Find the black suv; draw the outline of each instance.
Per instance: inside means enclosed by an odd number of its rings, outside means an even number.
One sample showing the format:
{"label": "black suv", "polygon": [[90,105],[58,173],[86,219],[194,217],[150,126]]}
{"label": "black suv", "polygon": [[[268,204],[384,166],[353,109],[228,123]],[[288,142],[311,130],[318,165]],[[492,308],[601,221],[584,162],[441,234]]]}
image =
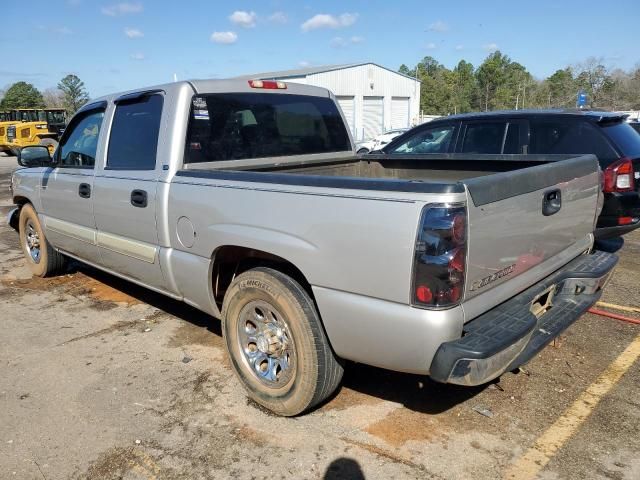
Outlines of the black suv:
{"label": "black suv", "polygon": [[640,226],[640,136],[625,120],[625,116],[616,113],[578,110],[519,110],[466,114],[444,117],[416,127],[396,138],[377,153],[410,155],[428,153],[527,154],[532,155],[596,154],[604,174],[603,189],[605,198],[602,212],[598,220],[595,236],[602,239],[622,235]]}

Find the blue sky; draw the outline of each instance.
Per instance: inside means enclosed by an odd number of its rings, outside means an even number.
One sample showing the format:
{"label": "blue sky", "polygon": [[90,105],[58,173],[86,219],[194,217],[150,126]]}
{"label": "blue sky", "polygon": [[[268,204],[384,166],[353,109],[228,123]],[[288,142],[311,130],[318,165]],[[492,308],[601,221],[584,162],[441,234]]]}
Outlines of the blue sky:
{"label": "blue sky", "polygon": [[23,17],[24,7],[19,1],[3,1],[3,27],[0,33],[0,46],[4,60],[0,68],[0,87],[24,79],[43,89],[54,86],[66,73],[74,73],[84,80],[91,96],[171,81],[175,72],[178,79],[223,77],[306,66],[371,61],[396,70],[403,63],[412,66],[427,54],[450,67],[463,58],[477,65],[495,47],[525,65],[535,77],[542,78],[567,65],[575,64],[591,56],[604,57],[610,66],[628,69],[640,63],[640,54],[635,40],[640,16],[640,2],[636,0],[619,0],[615,2],[539,0],[535,2],[491,0],[430,1],[426,0],[354,1],[327,0],[322,2],[273,0],[251,1],[179,0],[31,0],[28,17]]}

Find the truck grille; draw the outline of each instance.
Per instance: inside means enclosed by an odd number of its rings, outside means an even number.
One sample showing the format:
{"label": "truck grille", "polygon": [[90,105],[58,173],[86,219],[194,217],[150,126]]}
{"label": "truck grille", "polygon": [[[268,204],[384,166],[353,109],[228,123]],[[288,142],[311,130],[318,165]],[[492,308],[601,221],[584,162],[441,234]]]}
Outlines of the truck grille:
{"label": "truck grille", "polygon": [[7,138],[9,142],[13,141],[15,139],[16,135],[16,127],[14,126],[9,126],[7,129]]}

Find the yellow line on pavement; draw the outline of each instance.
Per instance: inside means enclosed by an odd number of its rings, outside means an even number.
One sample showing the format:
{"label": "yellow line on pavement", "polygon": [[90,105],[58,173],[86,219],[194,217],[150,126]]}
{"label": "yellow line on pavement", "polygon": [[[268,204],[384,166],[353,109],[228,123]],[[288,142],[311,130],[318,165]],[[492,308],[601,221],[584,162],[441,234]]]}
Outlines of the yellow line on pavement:
{"label": "yellow line on pavement", "polygon": [[607,308],[611,308],[611,309],[623,311],[636,313],[640,313],[640,308],[631,307],[623,306],[615,304],[599,301],[595,305],[600,306]]}
{"label": "yellow line on pavement", "polygon": [[525,480],[534,479],[539,472],[543,469],[555,454],[583,424],[601,400],[613,387],[640,356],[640,334],[631,343],[608,367],[574,402],[537,440],[533,446],[521,457],[506,470],[503,478],[513,480]]}

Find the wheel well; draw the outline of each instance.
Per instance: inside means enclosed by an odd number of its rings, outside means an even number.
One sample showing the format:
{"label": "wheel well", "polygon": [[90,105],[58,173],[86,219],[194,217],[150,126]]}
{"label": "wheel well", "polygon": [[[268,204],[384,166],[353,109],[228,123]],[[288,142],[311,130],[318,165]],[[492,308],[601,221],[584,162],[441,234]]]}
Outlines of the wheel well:
{"label": "wheel well", "polygon": [[14,204],[20,207],[24,206],[26,203],[30,203],[28,198],[20,196],[14,196],[13,199]]}
{"label": "wheel well", "polygon": [[229,245],[217,248],[213,256],[212,279],[213,293],[217,306],[221,310],[225,294],[230,284],[237,275],[256,267],[268,267],[290,276],[300,284],[315,302],[311,286],[303,274],[294,264],[283,258],[273,254],[259,250],[245,247]]}

